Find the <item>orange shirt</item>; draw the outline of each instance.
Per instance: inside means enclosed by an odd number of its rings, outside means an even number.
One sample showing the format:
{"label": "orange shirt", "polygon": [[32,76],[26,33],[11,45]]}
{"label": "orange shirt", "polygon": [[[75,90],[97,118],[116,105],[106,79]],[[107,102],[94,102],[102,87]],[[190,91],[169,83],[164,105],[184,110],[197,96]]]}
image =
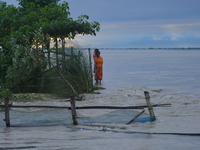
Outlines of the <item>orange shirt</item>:
{"label": "orange shirt", "polygon": [[103,58],[101,57],[94,57],[95,65],[95,77],[94,75],[96,81],[97,80],[102,80],[103,74],[103,66],[102,68],[103,64]]}
{"label": "orange shirt", "polygon": [[101,56],[99,57],[94,57],[94,62],[95,60],[96,67],[102,67],[103,62],[103,58]]}

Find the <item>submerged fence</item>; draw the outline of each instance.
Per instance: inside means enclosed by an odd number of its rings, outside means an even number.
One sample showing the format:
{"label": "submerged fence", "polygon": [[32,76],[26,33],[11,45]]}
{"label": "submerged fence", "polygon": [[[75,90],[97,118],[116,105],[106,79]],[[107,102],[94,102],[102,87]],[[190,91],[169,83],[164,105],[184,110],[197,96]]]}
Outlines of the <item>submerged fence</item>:
{"label": "submerged fence", "polygon": [[[38,106],[34,105],[30,106],[22,105],[13,105],[9,103],[9,98],[6,97],[4,100],[4,105],[0,105],[0,107],[4,108],[5,112],[5,118],[4,120],[6,124],[6,127],[10,127],[10,117],[9,112],[10,108],[31,108],[29,107],[36,108],[52,108],[65,109],[69,109],[71,110],[72,120],[74,125],[78,125],[77,115],[76,110],[79,109],[141,109],[148,108],[148,109],[150,116],[150,121],[154,121],[156,119],[155,114],[153,108],[154,107],[158,107],[162,106],[164,107],[171,106],[171,104],[158,104],[152,105],[150,99],[149,93],[150,92],[146,91],[144,92],[147,105],[135,106],[122,106],[124,107],[117,106],[88,106],[76,107],[75,104],[75,97],[73,96],[70,97],[70,102],[71,106],[70,107],[64,106],[48,106],[40,105]],[[142,110],[140,113],[135,116],[134,117],[134,118],[130,120],[127,124],[131,124],[136,119],[143,114],[145,110]]]}

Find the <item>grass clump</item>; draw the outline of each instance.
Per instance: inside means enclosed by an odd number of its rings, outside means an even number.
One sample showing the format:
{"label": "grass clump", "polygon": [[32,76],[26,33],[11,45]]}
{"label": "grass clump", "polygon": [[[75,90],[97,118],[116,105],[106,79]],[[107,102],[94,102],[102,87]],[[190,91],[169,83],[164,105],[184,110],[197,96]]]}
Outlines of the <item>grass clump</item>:
{"label": "grass clump", "polygon": [[44,100],[41,98],[42,97],[38,95],[33,93],[23,93],[21,94],[13,94],[12,99],[15,100],[29,101],[32,100]]}
{"label": "grass clump", "polygon": [[46,90],[50,93],[58,95],[62,97],[68,97],[73,95],[77,96],[83,93],[89,93],[93,92],[92,69],[91,71],[90,65],[88,51],[81,48],[77,46],[78,47],[71,47],[65,48],[64,53],[62,49],[59,49],[59,54],[55,53],[52,57],[51,63],[52,61],[53,63],[54,58],[59,58],[58,61],[54,61],[54,64],[57,64],[56,68],[44,75],[45,78],[48,78],[48,81],[49,85]]}

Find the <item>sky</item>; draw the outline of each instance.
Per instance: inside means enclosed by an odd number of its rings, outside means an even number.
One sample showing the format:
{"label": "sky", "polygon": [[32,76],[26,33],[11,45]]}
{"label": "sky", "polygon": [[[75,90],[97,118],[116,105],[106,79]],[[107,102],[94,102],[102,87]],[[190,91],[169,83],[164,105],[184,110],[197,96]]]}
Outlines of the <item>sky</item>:
{"label": "sky", "polygon": [[[87,35],[81,36],[76,36],[75,40],[84,47],[97,48],[175,48],[200,47],[200,0],[66,0],[69,4],[71,16],[75,20],[81,15],[89,15],[89,22],[96,21],[100,23],[100,30],[96,36]],[[15,0],[1,0],[7,2],[7,4],[13,4],[17,6],[18,2]],[[61,4],[64,0],[60,0]]]}

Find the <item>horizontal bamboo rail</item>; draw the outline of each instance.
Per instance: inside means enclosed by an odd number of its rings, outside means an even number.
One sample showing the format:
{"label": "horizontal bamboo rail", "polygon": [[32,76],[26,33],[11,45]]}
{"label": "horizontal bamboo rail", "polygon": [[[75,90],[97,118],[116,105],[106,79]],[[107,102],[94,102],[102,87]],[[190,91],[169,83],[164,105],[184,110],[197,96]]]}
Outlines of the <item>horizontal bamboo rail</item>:
{"label": "horizontal bamboo rail", "polygon": [[0,147],[0,150],[5,150],[18,149],[27,149],[38,148],[35,146],[23,146],[19,147]]}
{"label": "horizontal bamboo rail", "polygon": [[[74,107],[77,109],[143,109],[149,107],[146,105],[142,105],[140,106],[90,106]],[[15,105],[9,104],[9,107],[12,108],[32,108],[30,107],[35,108],[52,108],[67,109],[71,109],[71,106],[56,106],[40,105]],[[169,107],[172,105],[170,104],[156,104],[152,105],[152,107]],[[4,107],[3,108],[6,106],[1,104],[0,107]]]}

